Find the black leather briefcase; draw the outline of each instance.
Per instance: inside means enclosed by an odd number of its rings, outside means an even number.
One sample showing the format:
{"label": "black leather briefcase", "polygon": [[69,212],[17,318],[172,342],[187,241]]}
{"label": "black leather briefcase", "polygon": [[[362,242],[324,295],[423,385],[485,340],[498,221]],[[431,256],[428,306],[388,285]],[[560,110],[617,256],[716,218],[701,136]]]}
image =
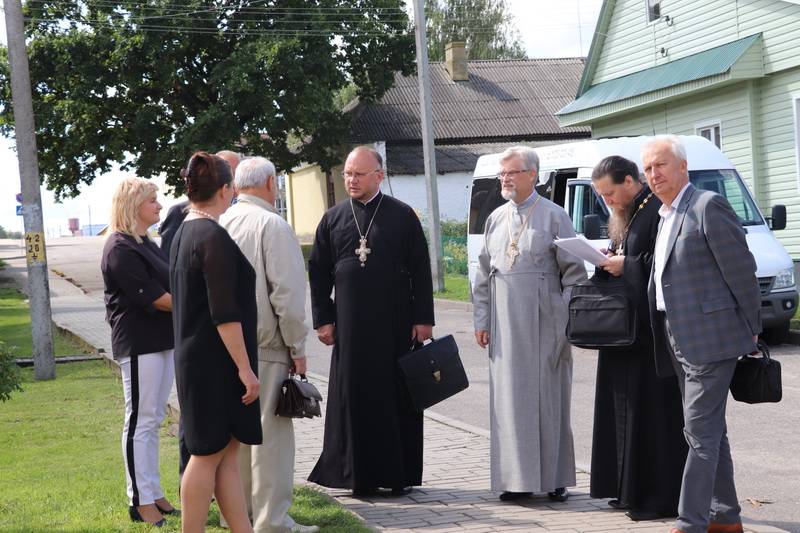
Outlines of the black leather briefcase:
{"label": "black leather briefcase", "polygon": [[293,374],[282,382],[280,393],[275,413],[276,416],[291,418],[311,418],[321,416],[321,406],[322,396],[314,385],[308,382],[305,374],[300,375],[300,379],[295,379]]}
{"label": "black leather briefcase", "polygon": [[399,383],[404,390],[410,410],[420,412],[467,388],[469,384],[463,365],[460,358],[457,345],[452,335],[446,335],[427,344],[417,343],[409,352],[397,359]]}

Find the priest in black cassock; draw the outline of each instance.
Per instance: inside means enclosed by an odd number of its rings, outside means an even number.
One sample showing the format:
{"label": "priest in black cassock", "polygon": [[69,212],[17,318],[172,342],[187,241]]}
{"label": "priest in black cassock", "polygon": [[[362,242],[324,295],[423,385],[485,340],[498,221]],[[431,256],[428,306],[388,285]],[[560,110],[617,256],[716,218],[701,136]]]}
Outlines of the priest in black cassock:
{"label": "priest in black cassock", "polygon": [[593,170],[592,181],[596,191],[613,211],[608,224],[610,242],[607,253],[609,259],[600,263],[595,276],[620,276],[628,296],[636,307],[639,324],[635,342],[631,346],[600,349],[598,357],[591,468],[590,496],[597,498],[613,498],[608,504],[615,508],[626,510],[626,515],[634,521],[657,520],[677,515],[682,476],[688,448],[683,433],[683,412],[680,391],[676,377],[660,378],[656,373],[647,291],[660,218],[658,212],[661,202],[640,179],[637,164],[620,156],[611,156],[602,160]]}
{"label": "priest in black cassock", "polygon": [[427,244],[419,219],[411,207],[380,192],[379,185],[384,176],[381,156],[372,148],[361,146],[348,155],[342,174],[350,198],[327,211],[318,226],[309,260],[309,275],[313,325],[321,342],[333,346],[327,404],[323,451],[308,480],[327,487],[351,489],[355,495],[363,495],[377,488],[390,488],[393,494],[406,494],[422,482],[423,414],[413,412],[405,405],[396,377],[396,358],[410,350],[414,339],[420,342],[431,338],[434,319],[431,272]]}

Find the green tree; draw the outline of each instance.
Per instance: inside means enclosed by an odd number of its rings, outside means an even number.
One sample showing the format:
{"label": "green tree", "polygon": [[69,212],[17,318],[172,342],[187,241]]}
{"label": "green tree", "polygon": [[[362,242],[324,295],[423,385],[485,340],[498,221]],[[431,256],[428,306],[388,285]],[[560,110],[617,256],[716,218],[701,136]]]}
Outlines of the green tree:
{"label": "green tree", "polygon": [[[26,30],[31,69],[40,170],[43,178],[57,198],[77,195],[79,186],[110,170],[115,162],[145,178],[166,172],[168,183],[182,191],[179,174],[192,152],[239,148],[245,153],[268,156],[283,170],[304,162],[318,163],[326,170],[340,162],[339,148],[351,124],[334,100],[341,89],[353,84],[363,102],[378,99],[392,84],[396,70],[408,75],[413,67],[413,40],[402,0],[242,0],[230,3],[224,0],[126,0],[39,0],[25,3]],[[0,50],[0,134],[14,135],[6,49]],[[301,145],[293,144],[291,139],[303,139]]]}
{"label": "green tree", "polygon": [[514,23],[507,0],[426,0],[426,29],[429,61],[445,61],[445,46],[451,42],[465,42],[469,59],[479,60],[518,59],[526,57],[520,34]]}
{"label": "green tree", "polygon": [[6,230],[3,226],[0,226],[0,239],[21,239],[21,232],[17,231]]}

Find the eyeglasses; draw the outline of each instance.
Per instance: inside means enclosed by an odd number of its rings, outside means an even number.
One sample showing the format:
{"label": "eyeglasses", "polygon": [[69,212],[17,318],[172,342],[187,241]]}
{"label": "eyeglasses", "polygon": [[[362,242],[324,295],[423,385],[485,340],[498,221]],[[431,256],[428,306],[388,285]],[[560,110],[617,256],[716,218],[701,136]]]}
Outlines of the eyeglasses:
{"label": "eyeglasses", "polygon": [[521,173],[530,171],[533,169],[522,169],[524,170],[519,170],[503,172],[498,172],[497,177],[501,179],[508,178],[512,178]]}
{"label": "eyeglasses", "polygon": [[381,169],[377,169],[367,173],[349,172],[350,171],[340,172],[340,175],[345,179],[361,179],[381,171]]}

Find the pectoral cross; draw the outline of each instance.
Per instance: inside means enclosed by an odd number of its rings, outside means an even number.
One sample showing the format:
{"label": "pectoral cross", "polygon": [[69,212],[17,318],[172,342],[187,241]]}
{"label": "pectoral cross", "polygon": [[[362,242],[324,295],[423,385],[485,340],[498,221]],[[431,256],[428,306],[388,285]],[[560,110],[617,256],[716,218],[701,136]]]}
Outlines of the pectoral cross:
{"label": "pectoral cross", "polygon": [[515,263],[516,257],[520,255],[520,251],[516,249],[516,243],[512,241],[509,250],[505,254],[509,257],[510,263],[510,268],[513,269]]}
{"label": "pectoral cross", "polygon": [[371,254],[371,249],[366,247],[366,243],[367,241],[366,237],[360,237],[360,247],[355,250],[356,255],[358,255],[361,263],[360,267],[364,267],[367,259],[367,254]]}

